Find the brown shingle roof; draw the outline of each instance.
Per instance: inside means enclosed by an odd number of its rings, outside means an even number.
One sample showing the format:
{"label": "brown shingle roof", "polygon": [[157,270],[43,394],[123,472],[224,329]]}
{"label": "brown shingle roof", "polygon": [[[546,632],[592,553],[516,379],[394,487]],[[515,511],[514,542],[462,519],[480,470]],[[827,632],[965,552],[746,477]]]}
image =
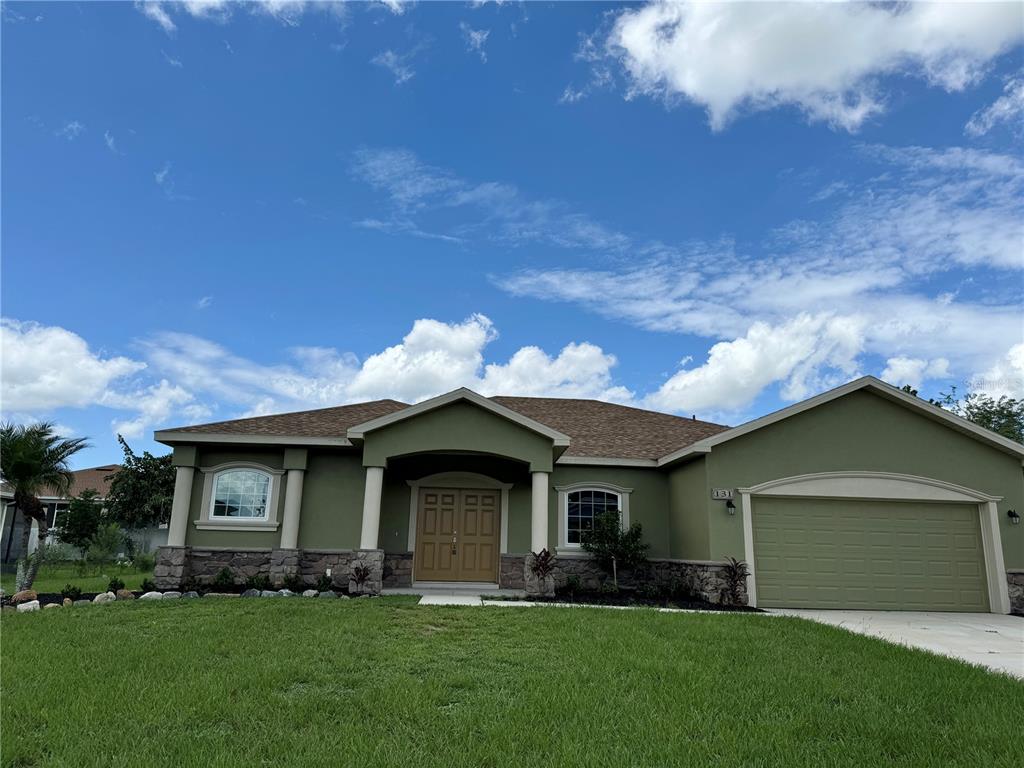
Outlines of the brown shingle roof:
{"label": "brown shingle roof", "polygon": [[[68,498],[76,496],[86,489],[96,490],[100,498],[106,498],[109,492],[110,482],[108,478],[121,469],[120,465],[104,465],[97,467],[84,469],[73,472],[74,478],[68,493],[62,498]],[[38,495],[42,498],[59,496],[54,489],[48,487],[42,489]],[[1,486],[5,495],[13,492],[5,481]]]}
{"label": "brown shingle roof", "polygon": [[[592,400],[496,396],[490,399],[569,436],[572,442],[564,455],[613,458],[655,459],[724,430],[724,426],[641,409]],[[408,405],[394,400],[379,400],[359,404],[218,422],[169,430],[174,432],[241,435],[324,437],[344,437],[349,427],[404,409]]]}
{"label": "brown shingle roof", "polygon": [[572,442],[564,455],[612,458],[656,459],[678,449],[725,430],[724,426],[662,413],[593,400],[496,396],[492,400],[570,436]]}
{"label": "brown shingle roof", "polygon": [[193,426],[169,429],[165,431],[244,435],[324,437],[344,437],[349,427],[404,409],[407,404],[392,400],[378,400],[358,404],[217,422]]}

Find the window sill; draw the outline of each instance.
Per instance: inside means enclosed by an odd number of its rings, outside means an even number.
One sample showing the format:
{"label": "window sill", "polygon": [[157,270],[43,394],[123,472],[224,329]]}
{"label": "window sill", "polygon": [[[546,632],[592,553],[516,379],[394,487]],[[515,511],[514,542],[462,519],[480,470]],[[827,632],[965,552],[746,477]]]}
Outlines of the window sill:
{"label": "window sill", "polygon": [[198,520],[194,522],[195,528],[199,530],[232,531],[238,530],[255,531],[276,531],[279,526],[279,522],[237,522],[202,520]]}
{"label": "window sill", "polygon": [[588,559],[592,557],[592,555],[581,548],[577,547],[556,547],[555,553],[557,557],[570,558]]}

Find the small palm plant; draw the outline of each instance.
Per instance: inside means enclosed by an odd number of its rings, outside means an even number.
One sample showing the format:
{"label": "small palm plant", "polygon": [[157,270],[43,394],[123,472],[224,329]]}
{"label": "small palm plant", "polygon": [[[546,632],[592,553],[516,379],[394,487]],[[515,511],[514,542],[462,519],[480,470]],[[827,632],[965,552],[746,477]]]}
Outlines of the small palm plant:
{"label": "small palm plant", "polygon": [[750,572],[747,563],[732,557],[728,557],[726,565],[723,568],[723,574],[726,585],[725,592],[729,602],[732,605],[740,605],[742,602],[742,591]]}
{"label": "small palm plant", "polygon": [[[16,586],[19,591],[30,588],[35,579],[45,553],[45,545],[49,532],[46,507],[38,500],[38,494],[45,488],[61,496],[67,495],[74,478],[69,462],[72,456],[88,446],[87,438],[62,438],[54,432],[54,424],[43,422],[32,425],[0,424],[0,476],[13,489],[15,506],[28,518],[38,524],[38,537],[36,550],[23,569],[19,566],[19,578]],[[27,554],[31,525],[25,525],[22,536],[22,551]]]}

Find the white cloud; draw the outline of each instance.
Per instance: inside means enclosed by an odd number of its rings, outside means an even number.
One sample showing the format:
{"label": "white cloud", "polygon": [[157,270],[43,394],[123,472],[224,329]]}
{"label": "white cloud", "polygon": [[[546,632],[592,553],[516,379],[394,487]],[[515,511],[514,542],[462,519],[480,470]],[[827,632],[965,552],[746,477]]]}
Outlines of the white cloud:
{"label": "white cloud", "polygon": [[144,363],[119,356],[109,357],[92,351],[84,339],[68,330],[5,318],[0,323],[0,360],[2,364],[2,407],[5,412],[20,411],[50,410],[65,407],[85,407],[98,401],[112,384],[145,368]]}
{"label": "white cloud", "polygon": [[121,154],[116,144],[115,138],[109,130],[104,132],[104,141],[107,147],[113,154],[117,155]]}
{"label": "white cloud", "polygon": [[713,345],[704,364],[693,368],[683,368],[668,379],[657,391],[645,399],[652,408],[682,412],[737,411],[746,407],[769,385],[782,382],[782,396],[789,400],[803,399],[811,393],[855,376],[862,335],[857,319],[831,316],[825,313],[816,315],[802,314],[780,325],[755,322],[743,337]]}
{"label": "white cloud", "polygon": [[[678,247],[633,241],[629,252],[638,256],[604,266],[527,270],[495,279],[498,284],[513,295],[573,303],[587,310],[649,330],[692,335],[717,341],[706,364],[678,372],[651,401],[662,407],[736,409],[771,385],[782,384],[781,396],[791,399],[812,388],[800,381],[839,381],[871,355],[889,361],[885,375],[910,383],[962,376],[990,368],[1022,335],[1019,275],[1024,263],[1024,228],[1021,224],[1024,171],[1015,157],[971,150],[867,147],[862,153],[885,169],[865,183],[846,182],[834,212],[819,221],[793,220],[759,243],[694,242]],[[929,295],[923,285],[970,267],[973,276],[956,290]],[[777,365],[761,365],[756,372],[730,380],[728,371],[757,356],[762,349],[775,350]],[[839,350],[861,350],[849,359],[821,354],[833,348],[837,328],[850,335]],[[811,367],[801,367],[777,350],[793,350],[805,356]],[[611,301],[593,302],[593,296],[615,297]]]}
{"label": "white cloud", "polygon": [[1006,397],[1024,400],[1024,341],[1011,347],[1006,354],[987,370],[975,376],[970,383],[973,391],[980,392],[995,398]]}
{"label": "white cloud", "polygon": [[55,131],[55,135],[63,137],[69,141],[73,141],[86,130],[86,126],[77,120],[73,120],[67,122],[60,128]]}
{"label": "white cloud", "polygon": [[172,163],[166,160],[163,165],[158,170],[154,172],[154,181],[161,190],[167,199],[173,201],[186,201],[194,199],[189,195],[183,194],[176,192],[176,184],[172,172]]}
{"label": "white cloud", "polygon": [[303,16],[309,12],[325,13],[342,22],[347,18],[346,4],[341,0],[251,0],[245,3],[228,0],[183,0],[179,2],[156,0],[141,2],[137,0],[135,5],[138,10],[158,24],[169,36],[177,31],[177,26],[171,16],[172,12],[176,14],[183,13],[194,19],[224,24],[232,18],[234,12],[240,9],[269,18],[285,26],[294,27],[299,25]]}
{"label": "white cloud", "polygon": [[[135,411],[136,415],[127,419],[115,419],[112,423],[112,431],[127,438],[136,438],[143,437],[150,425],[166,423],[169,418],[194,400],[194,396],[181,387],[170,384],[167,380],[162,380],[156,384],[128,393],[108,393],[101,403],[106,406]],[[201,419],[209,416],[209,410],[200,406],[191,409],[189,412]]]}
{"label": "white cloud", "polygon": [[[395,215],[387,222],[376,219],[362,222],[363,226],[385,231],[443,238],[457,243],[472,240],[493,240],[519,245],[543,242],[565,248],[625,252],[632,242],[626,235],[607,227],[555,200],[532,199],[522,194],[514,185],[492,181],[476,182],[462,178],[447,170],[428,165],[407,149],[362,149],[354,154],[353,174],[388,195],[395,209]],[[432,232],[416,223],[417,217],[441,213],[446,218],[454,212],[466,220],[455,229],[442,233]]]}
{"label": "white cloud", "polygon": [[944,358],[938,358],[931,360],[898,356],[886,360],[886,367],[881,374],[882,379],[898,387],[908,385],[915,389],[920,388],[925,380],[932,379],[946,379],[950,377],[949,361]]}
{"label": "white cloud", "polygon": [[486,63],[487,57],[484,48],[491,30],[478,30],[474,29],[468,24],[461,21],[459,26],[464,40],[466,44],[468,52],[478,54],[482,62]]}
{"label": "white cloud", "polygon": [[991,60],[1024,37],[1024,11],[1019,3],[899,3],[696,3],[654,2],[637,9],[629,8],[615,17],[605,43],[605,52],[620,62],[629,80],[629,95],[644,94],[672,101],[684,99],[706,108],[712,129],[720,130],[739,113],[794,105],[809,117],[848,130],[856,130],[870,117],[884,111],[886,96],[879,78],[895,74],[917,77],[949,91],[960,91],[982,79]]}
{"label": "white cloud", "polygon": [[388,49],[380,53],[371,60],[371,63],[382,67],[390,71],[394,77],[396,85],[400,85],[406,82],[416,75],[415,71],[408,63],[411,58],[412,54],[399,54],[392,50]]}
{"label": "white cloud", "polygon": [[1024,74],[1006,79],[1003,95],[991,104],[975,113],[965,126],[964,131],[969,136],[976,137],[986,134],[999,124],[1008,123],[1019,133],[1024,116]]}
{"label": "white cloud", "polygon": [[177,28],[170,16],[164,8],[164,3],[151,0],[136,0],[135,7],[147,17],[154,21],[169,35],[175,32]]}
{"label": "white cloud", "polygon": [[396,15],[400,15],[404,14],[406,6],[409,2],[409,0],[380,0],[381,4],[385,6],[392,13]]}
{"label": "white cloud", "polygon": [[172,67],[180,69],[184,66],[182,61],[169,55],[165,51],[161,50],[161,53],[165,61]]}
{"label": "white cloud", "polygon": [[196,308],[201,310],[209,308],[213,303],[215,297],[207,295],[200,298],[196,303]]}

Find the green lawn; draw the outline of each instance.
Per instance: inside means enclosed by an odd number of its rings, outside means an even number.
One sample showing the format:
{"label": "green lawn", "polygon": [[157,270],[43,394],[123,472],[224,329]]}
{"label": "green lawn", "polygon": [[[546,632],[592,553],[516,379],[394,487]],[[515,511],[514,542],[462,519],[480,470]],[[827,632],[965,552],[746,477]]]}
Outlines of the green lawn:
{"label": "green lawn", "polygon": [[801,620],[758,615],[662,614],[652,611],[539,608],[420,608],[412,597],[352,600],[206,598],[194,601],[118,604],[2,616],[2,765],[109,766],[465,766],[843,766],[1020,766],[1024,684],[959,663]]}
{"label": "green lawn", "polygon": [[[77,585],[85,594],[106,591],[110,579],[116,576],[125,582],[127,589],[138,590],[143,579],[152,576],[152,571],[138,571],[131,567],[120,567],[112,565],[90,569],[83,575],[79,575],[78,567],[74,564],[60,563],[51,564],[43,563],[32,588],[38,593],[60,593],[66,584]],[[15,586],[15,573],[4,573],[0,578],[0,584],[7,595],[13,594]]]}

